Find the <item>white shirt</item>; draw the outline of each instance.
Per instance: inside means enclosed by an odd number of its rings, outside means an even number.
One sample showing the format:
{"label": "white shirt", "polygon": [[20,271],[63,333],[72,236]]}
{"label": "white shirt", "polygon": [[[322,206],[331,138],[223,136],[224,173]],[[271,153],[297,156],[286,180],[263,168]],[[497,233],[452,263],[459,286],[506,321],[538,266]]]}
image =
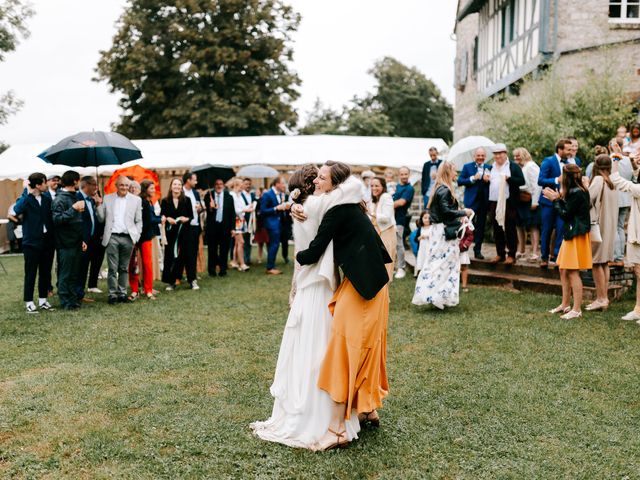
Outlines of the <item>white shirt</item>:
{"label": "white shirt", "polygon": [[85,201],[85,205],[88,210],[92,225],[91,230],[91,234],[93,235],[95,227],[95,221],[94,217],[95,213],[92,206],[91,201],[89,201],[89,197],[81,190],[80,191]]}
{"label": "white shirt", "polygon": [[[37,195],[36,197],[34,194],[35,199],[36,199],[40,206],[42,206],[42,200],[41,195]],[[47,231],[46,227],[43,222],[43,232],[46,233],[47,233]]]}
{"label": "white shirt", "polygon": [[56,193],[56,191],[51,189],[48,189],[49,192],[52,200],[55,199]]}
{"label": "white shirt", "polygon": [[126,226],[125,219],[127,199],[128,193],[124,196],[120,196],[116,194],[114,204],[114,220],[112,229],[112,233],[128,233],[128,230]]}
{"label": "white shirt", "polygon": [[528,161],[522,168],[523,174],[525,178],[525,186],[520,186],[520,190],[528,192],[532,195],[532,206],[538,206],[540,194],[542,190],[542,187],[538,186],[537,181],[539,176],[539,172],[540,168],[534,161]]}
{"label": "white shirt", "polygon": [[[492,201],[498,201],[499,194],[500,188],[500,184],[505,181],[504,178],[510,176],[510,162],[507,160],[502,166],[498,166],[498,164],[494,162],[494,164],[490,173],[489,200]],[[509,190],[507,186],[505,186],[505,198],[508,199],[509,197]]]}
{"label": "white shirt", "polygon": [[211,195],[214,195],[214,200],[217,206],[216,214],[215,219],[216,222],[221,223],[223,220],[224,193],[224,191],[223,191],[219,193],[214,191]]}
{"label": "white shirt", "polygon": [[195,193],[194,195],[193,189],[188,189],[183,186],[183,191],[186,197],[190,198],[191,202],[193,217],[190,222],[190,225],[195,226],[199,225],[199,215],[197,211],[196,204]]}
{"label": "white shirt", "polygon": [[393,200],[391,195],[387,193],[383,193],[377,203],[369,202],[368,205],[370,216],[376,216],[376,222],[380,232],[382,232],[396,225],[395,218],[395,213],[393,205]]}

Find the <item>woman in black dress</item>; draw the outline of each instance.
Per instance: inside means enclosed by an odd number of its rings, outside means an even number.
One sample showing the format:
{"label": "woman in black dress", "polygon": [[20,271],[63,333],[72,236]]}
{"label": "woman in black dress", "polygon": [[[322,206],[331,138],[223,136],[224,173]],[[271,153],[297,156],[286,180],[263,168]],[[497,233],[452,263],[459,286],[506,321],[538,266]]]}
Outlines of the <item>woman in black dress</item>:
{"label": "woman in black dress", "polygon": [[184,262],[179,261],[186,253],[186,245],[188,229],[186,225],[192,219],[193,213],[190,199],[184,195],[182,187],[182,181],[178,178],[173,178],[170,185],[169,194],[161,201],[161,208],[162,222],[165,226],[167,242],[164,253],[164,265],[162,275],[162,282],[167,283],[166,291],[170,291],[175,289],[176,281],[181,274],[178,270],[180,265],[184,265]]}

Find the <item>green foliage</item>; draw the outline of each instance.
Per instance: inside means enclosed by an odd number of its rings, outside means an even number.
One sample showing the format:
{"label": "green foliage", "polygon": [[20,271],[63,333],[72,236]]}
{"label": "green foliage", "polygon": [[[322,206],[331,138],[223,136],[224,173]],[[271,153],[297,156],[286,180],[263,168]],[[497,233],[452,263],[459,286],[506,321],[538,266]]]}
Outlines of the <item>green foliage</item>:
{"label": "green foliage", "polygon": [[109,50],[102,52],[97,68],[98,80],[107,80],[112,91],[122,94],[119,103],[123,110],[120,121],[115,127],[120,132],[133,138],[142,138],[281,134],[281,126],[293,127],[298,119],[291,103],[299,96],[296,88],[301,80],[288,68],[293,54],[289,46],[291,34],[298,28],[300,16],[279,0],[132,0],[118,22],[118,31]]}
{"label": "green foliage", "polygon": [[450,140],[452,136],[451,128],[453,116],[452,106],[443,98],[437,86],[416,68],[406,66],[391,57],[386,57],[376,63],[369,72],[376,80],[375,91],[362,98],[356,97],[339,112],[324,107],[318,100],[308,118],[306,125],[299,131],[303,134],[330,134],[415,137],[430,137]]}
{"label": "green foliage", "polygon": [[538,163],[546,156],[553,154],[557,140],[567,136],[575,136],[580,144],[580,157],[590,161],[593,157],[593,147],[600,145],[606,146],[615,133],[618,126],[628,124],[633,118],[633,101],[625,92],[626,79],[620,76],[596,74],[586,70],[582,76],[585,80],[576,88],[572,88],[551,70],[540,79],[528,79],[524,81],[518,96],[512,95],[488,100],[481,105],[482,112],[478,132],[487,136],[497,142],[505,142],[509,148],[526,147]]}
{"label": "green foliage", "polygon": [[633,299],[613,304],[606,313],[586,313],[583,320],[568,323],[544,312],[558,304],[556,297],[473,286],[458,307],[441,311],[411,305],[414,284],[409,278],[391,283],[388,357],[390,393],[381,410],[381,429],[364,429],[348,449],[320,454],[261,441],[251,435],[249,422],[268,418],[274,403],[269,392],[286,318],[292,265],[283,266],[286,275],[271,277],[257,266],[246,273],[230,271],[228,278],[203,278],[199,293],[180,287],[174,292],[161,292],[156,301],[139,300],[135,304],[107,306],[105,292],[78,311],[25,315],[22,299],[22,257],[2,259],[9,273],[3,277],[3,307],[0,316],[0,478],[273,479],[562,479],[637,479],[640,450],[638,439],[640,384],[638,377],[640,329],[632,322],[621,322],[619,316],[633,307]]}
{"label": "green foliage", "polygon": [[[0,62],[4,61],[7,53],[14,51],[17,46],[20,39],[29,37],[29,32],[26,25],[26,20],[34,14],[34,12],[28,3],[22,0],[0,0]],[[4,125],[10,116],[17,112],[22,106],[22,102],[14,96],[14,92],[10,91],[0,95],[0,125]]]}

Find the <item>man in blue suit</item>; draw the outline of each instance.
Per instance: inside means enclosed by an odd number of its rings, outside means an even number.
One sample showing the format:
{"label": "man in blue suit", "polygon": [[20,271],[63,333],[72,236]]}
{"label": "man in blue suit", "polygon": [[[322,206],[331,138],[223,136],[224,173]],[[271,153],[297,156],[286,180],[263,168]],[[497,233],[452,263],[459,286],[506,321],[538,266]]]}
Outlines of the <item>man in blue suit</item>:
{"label": "man in blue suit", "polygon": [[[545,268],[549,265],[549,261],[555,261],[558,254],[563,237],[563,221],[557,214],[553,207],[553,203],[546,199],[541,193],[539,203],[541,210],[541,267]],[[560,139],[556,145],[556,153],[544,159],[541,165],[538,180],[538,185],[544,188],[551,188],[555,190],[559,190],[560,184],[560,178],[563,166],[569,163],[575,163],[580,166],[576,159],[568,158],[572,152],[572,142],[567,139]],[[552,254],[550,243],[552,232],[556,231],[555,241]]]}
{"label": "man in blue suit", "polygon": [[429,152],[430,160],[424,163],[422,171],[421,186],[421,192],[423,196],[424,208],[426,208],[434,187],[437,170],[442,162],[442,160],[438,158],[438,150],[434,147],[430,147]]}
{"label": "man in blue suit", "polygon": [[266,274],[277,275],[283,273],[274,267],[280,242],[281,230],[281,224],[284,212],[289,208],[285,201],[285,197],[286,185],[282,177],[277,177],[273,182],[270,189],[262,195],[260,205],[260,212],[263,219],[263,223],[269,235],[268,254],[266,269]]}
{"label": "man in blue suit", "polygon": [[[46,176],[41,173],[32,173],[28,179],[28,188],[23,193],[14,206],[15,214],[23,216],[23,249],[25,268],[25,273],[23,298],[26,303],[26,313],[38,313],[38,308],[42,310],[53,310],[48,301],[48,293],[51,282],[51,273],[54,250],[53,227],[50,195],[44,195],[47,191]],[[38,274],[38,307],[33,303],[33,298],[36,276]]]}
{"label": "man in blue suit", "polygon": [[486,164],[486,151],[482,146],[474,151],[474,161],[465,164],[459,175],[457,184],[465,187],[464,200],[464,206],[473,210],[475,214],[473,222],[475,227],[474,236],[474,254],[476,259],[485,259],[481,251],[488,211],[489,199],[489,187],[491,166]]}

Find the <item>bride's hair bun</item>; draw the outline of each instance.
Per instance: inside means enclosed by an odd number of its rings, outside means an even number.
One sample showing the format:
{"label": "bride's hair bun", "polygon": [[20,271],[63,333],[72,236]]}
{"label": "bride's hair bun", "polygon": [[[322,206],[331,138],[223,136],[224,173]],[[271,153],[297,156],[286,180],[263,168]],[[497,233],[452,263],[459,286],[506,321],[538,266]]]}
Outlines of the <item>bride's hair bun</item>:
{"label": "bride's hair bun", "polygon": [[303,203],[309,195],[313,195],[315,188],[313,181],[315,180],[318,174],[318,169],[314,165],[308,164],[302,167],[293,173],[289,181],[289,188],[290,192],[294,192],[294,190],[299,190],[300,193],[295,198],[291,197],[292,200],[296,203]]}

